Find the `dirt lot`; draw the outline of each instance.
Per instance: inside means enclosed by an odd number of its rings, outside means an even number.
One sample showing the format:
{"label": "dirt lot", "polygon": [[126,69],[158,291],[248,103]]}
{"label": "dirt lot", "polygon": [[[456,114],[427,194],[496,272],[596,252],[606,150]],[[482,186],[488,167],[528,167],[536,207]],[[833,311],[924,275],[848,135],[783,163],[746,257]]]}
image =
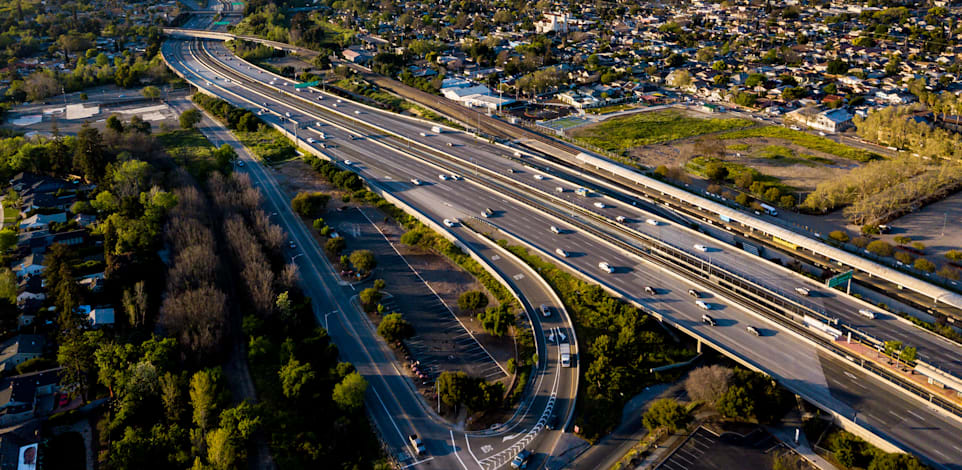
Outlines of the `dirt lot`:
{"label": "dirt lot", "polygon": [[[449,309],[455,313],[460,321],[499,365],[503,368],[508,360],[515,357],[514,339],[510,335],[500,338],[493,337],[484,332],[474,317],[458,310],[457,301],[461,293],[473,290],[485,291],[484,287],[469,273],[462,270],[446,258],[420,248],[403,245],[398,240],[405,230],[392,221],[386,222],[382,212],[367,207],[363,210],[410,266],[418,273]],[[322,216],[336,230],[349,234],[351,228],[338,226],[337,208],[345,206],[351,208],[359,207],[354,201],[343,203],[341,197],[344,193],[334,188],[314,173],[306,164],[299,160],[277,165],[275,175],[282,187],[292,196],[299,191],[322,191],[332,195],[332,199],[327,208],[328,212]],[[451,328],[451,339],[439,338],[435,335],[420,335],[416,339],[421,341],[425,350],[437,353],[453,348],[471,348],[467,341],[457,340],[453,337],[464,330],[460,328]],[[450,364],[442,360],[437,366],[441,370],[448,370],[460,358],[452,358]],[[504,380],[506,387],[511,377],[493,373],[488,380]],[[422,312],[412,312],[408,306],[403,313],[417,316]],[[392,279],[385,279],[387,283],[386,292],[391,292]],[[489,305],[496,305],[496,300],[488,293]],[[450,353],[456,356],[466,352],[459,349]],[[435,314],[450,317],[447,312],[434,312]],[[320,236],[316,235],[319,243],[325,242]],[[368,287],[362,284],[359,288]]]}
{"label": "dirt lot", "polygon": [[[778,178],[785,184],[804,192],[812,191],[819,182],[835,178],[856,167],[859,163],[821,152],[808,149],[781,139],[757,138],[748,138],[717,141],[723,152],[722,159],[742,164],[755,169],[764,174]],[[697,155],[696,142],[702,137],[694,137],[666,144],[648,145],[632,149],[630,155],[640,163],[653,168],[663,164],[668,167],[683,166],[692,157]]]}

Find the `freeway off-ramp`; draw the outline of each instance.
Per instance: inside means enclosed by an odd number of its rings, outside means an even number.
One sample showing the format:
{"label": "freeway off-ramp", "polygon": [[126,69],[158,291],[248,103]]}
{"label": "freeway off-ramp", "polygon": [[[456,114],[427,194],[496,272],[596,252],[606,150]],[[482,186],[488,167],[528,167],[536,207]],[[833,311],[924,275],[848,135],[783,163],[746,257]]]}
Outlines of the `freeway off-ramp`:
{"label": "freeway off-ramp", "polygon": [[[559,236],[548,231],[547,226],[563,224],[523,205],[473,186],[466,190],[469,181],[439,182],[436,169],[404,156],[403,148],[391,148],[382,137],[372,136],[370,131],[359,126],[325,124],[323,132],[330,135],[338,147],[326,150],[336,157],[356,161],[363,176],[380,183],[404,200],[437,219],[478,214],[487,206],[503,212],[491,221],[552,253],[563,242],[574,253],[585,254],[563,260],[579,271],[590,274],[611,287],[658,311],[674,322],[685,325],[729,348],[736,349],[748,360],[769,371],[788,385],[827,404],[842,414],[850,417],[866,403],[892,403],[890,409],[916,413],[924,417],[925,429],[914,427],[886,429],[889,424],[873,413],[864,416],[865,424],[887,431],[888,436],[921,452],[934,461],[949,465],[960,460],[961,450],[952,450],[958,443],[959,425],[893,393],[867,378],[850,391],[842,389],[838,371],[823,368],[813,347],[774,327],[765,327],[775,335],[759,338],[746,334],[743,328],[729,326],[764,323],[754,315],[720,303],[716,316],[726,321],[727,326],[707,328],[700,325],[700,312],[686,296],[684,282],[669,279],[660,269],[630,258],[593,238],[577,231]],[[337,111],[351,114],[378,126],[384,126],[442,151],[462,153],[484,167],[510,163],[505,159],[491,158],[508,152],[504,149],[487,147],[469,136],[453,133],[431,135],[426,124],[381,114],[345,101],[337,104]],[[269,108],[276,113],[262,116],[267,121],[282,122],[281,116],[288,112],[304,123],[314,124],[321,113],[282,95],[267,97],[222,80],[199,64],[182,59],[170,61],[183,72],[205,77],[197,81],[202,87],[207,80],[217,84],[211,91],[241,106],[257,109],[252,103],[271,102]],[[515,176],[533,185],[544,183],[549,191],[558,183],[551,174],[545,180],[535,180],[529,170]],[[661,287],[665,291],[653,299],[637,294],[643,284]],[[596,267],[600,258],[622,268],[613,275],[603,275]],[[659,226],[657,237],[695,236],[687,233],[669,234],[668,226]],[[236,59],[224,62],[245,73],[255,73]],[[645,216],[629,206],[610,209],[623,210],[633,219]],[[416,187],[407,182],[412,178],[435,183]],[[328,96],[318,104],[332,107],[337,98]],[[470,163],[461,167],[461,172],[470,179],[471,167]],[[324,120],[342,122],[347,120],[326,115]],[[351,140],[350,131],[366,138]],[[688,242],[683,238],[673,242],[685,247]],[[720,261],[739,264],[738,257]],[[732,249],[727,247],[717,255],[728,254]],[[447,147],[448,140],[458,147]],[[429,134],[419,139],[420,131]],[[752,267],[762,266],[755,260]]]}

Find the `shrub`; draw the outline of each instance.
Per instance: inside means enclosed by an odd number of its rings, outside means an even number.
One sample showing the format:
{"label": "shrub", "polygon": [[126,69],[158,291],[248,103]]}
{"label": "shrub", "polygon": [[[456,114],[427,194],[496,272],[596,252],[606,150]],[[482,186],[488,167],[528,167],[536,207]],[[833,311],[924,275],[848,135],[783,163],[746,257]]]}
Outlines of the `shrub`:
{"label": "shrub", "polygon": [[960,262],[962,262],[962,251],[956,250],[951,250],[947,252],[945,256],[949,259],[953,261]]}
{"label": "shrub", "polygon": [[315,230],[320,231],[326,226],[325,222],[323,218],[317,218],[313,221],[312,225]]}
{"label": "shrub", "polygon": [[659,165],[654,171],[654,175],[660,178],[664,178],[667,177],[669,171],[667,167],[664,165]]}
{"label": "shrub", "polygon": [[869,243],[866,248],[868,251],[879,256],[887,257],[892,256],[893,250],[892,246],[888,243],[884,241],[880,240],[876,240]]}
{"label": "shrub", "polygon": [[668,398],[656,400],[647,411],[643,414],[643,424],[649,431],[660,428],[665,428],[673,432],[684,426],[689,421],[690,416],[683,406],[679,404],[676,400]]}
{"label": "shrub", "polygon": [[720,194],[722,190],[721,186],[717,184],[710,184],[706,189],[707,192],[714,194]]}
{"label": "shrub", "polygon": [[307,192],[301,191],[293,199],[291,203],[292,209],[297,213],[303,217],[313,217],[326,206],[330,199],[329,195],[319,192]]}
{"label": "shrub", "polygon": [[914,259],[910,253],[903,251],[897,251],[894,256],[896,260],[905,264],[913,264]]}
{"label": "shrub", "polygon": [[408,322],[398,313],[391,313],[383,317],[377,329],[378,333],[389,343],[393,343],[413,336],[414,332],[413,326]]}
{"label": "shrub", "polygon": [[480,309],[486,307],[488,304],[488,298],[482,291],[469,291],[463,293],[459,296],[458,303],[459,308],[463,311],[471,311]]}
{"label": "shrub", "polygon": [[845,231],[839,230],[834,230],[829,235],[830,238],[839,242],[844,243],[848,242],[850,239],[849,235]]}
{"label": "shrub", "polygon": [[796,199],[793,195],[783,195],[779,200],[779,205],[786,209],[790,209],[794,207]]}
{"label": "shrub", "polygon": [[326,225],[319,230],[319,234],[322,236],[329,236],[332,231],[331,227]]}
{"label": "shrub", "polygon": [[703,171],[706,177],[714,181],[724,181],[729,175],[728,169],[722,161],[713,160],[704,165]]}
{"label": "shrub", "polygon": [[946,279],[955,280],[960,280],[960,275],[958,270],[949,265],[945,265],[938,271],[938,275]]}
{"label": "shrub", "polygon": [[369,272],[375,268],[377,264],[373,253],[369,250],[356,250],[351,253],[349,261],[359,272]]}
{"label": "shrub", "polygon": [[924,258],[917,258],[914,263],[915,268],[922,271],[931,273],[935,272],[936,268],[935,264],[928,260]]}
{"label": "shrub", "polygon": [[373,287],[378,290],[383,290],[386,286],[386,282],[382,279],[376,279],[373,284]]}
{"label": "shrub", "polygon": [[735,200],[739,205],[746,206],[748,205],[748,195],[744,193],[740,193],[736,196]]}
{"label": "shrub", "polygon": [[771,187],[766,190],[764,194],[765,199],[772,202],[778,201],[781,197],[781,191],[775,187]]}
{"label": "shrub", "polygon": [[902,235],[898,235],[893,238],[893,239],[896,244],[901,245],[908,245],[912,241],[911,237]]}
{"label": "shrub", "polygon": [[916,242],[911,243],[912,247],[920,252],[924,252],[926,246],[924,243],[916,241]]}
{"label": "shrub", "polygon": [[359,299],[363,306],[368,310],[373,309],[381,299],[383,296],[379,290],[372,288],[366,288],[359,293]]}
{"label": "shrub", "polygon": [[857,247],[861,249],[863,249],[867,247],[871,241],[870,239],[865,237],[860,236],[853,239],[852,238],[852,243]]}
{"label": "shrub", "polygon": [[340,254],[346,247],[346,243],[342,236],[341,237],[333,238],[327,240],[325,244],[325,249],[331,254],[336,256]]}
{"label": "shrub", "polygon": [[878,226],[873,224],[866,224],[861,227],[861,233],[864,235],[876,235],[880,234],[880,230]]}
{"label": "shrub", "polygon": [[484,331],[496,337],[500,337],[507,333],[509,328],[515,321],[515,316],[509,304],[503,304],[496,307],[490,307],[477,315],[479,321]]}

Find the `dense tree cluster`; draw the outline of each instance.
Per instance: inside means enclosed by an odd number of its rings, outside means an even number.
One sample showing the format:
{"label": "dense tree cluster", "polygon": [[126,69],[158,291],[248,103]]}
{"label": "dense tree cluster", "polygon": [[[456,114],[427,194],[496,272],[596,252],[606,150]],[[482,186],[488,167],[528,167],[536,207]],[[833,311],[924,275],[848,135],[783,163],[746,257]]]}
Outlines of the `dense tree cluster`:
{"label": "dense tree cluster", "polygon": [[465,372],[457,372],[445,371],[440,374],[437,380],[437,385],[441,400],[446,404],[453,407],[463,405],[472,411],[476,412],[488,410],[501,405],[505,391],[503,384],[499,382],[490,383],[480,378],[468,376]]}

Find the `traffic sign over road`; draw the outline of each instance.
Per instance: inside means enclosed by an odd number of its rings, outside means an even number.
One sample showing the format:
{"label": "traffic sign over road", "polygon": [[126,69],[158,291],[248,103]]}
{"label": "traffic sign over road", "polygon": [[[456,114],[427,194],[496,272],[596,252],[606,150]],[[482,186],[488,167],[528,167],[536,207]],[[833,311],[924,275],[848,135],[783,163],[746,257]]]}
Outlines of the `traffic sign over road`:
{"label": "traffic sign over road", "polygon": [[316,86],[320,84],[320,80],[316,80],[308,82],[293,85],[295,86],[293,87],[295,88],[303,88]]}
{"label": "traffic sign over road", "polygon": [[847,285],[846,291],[850,290],[850,286],[851,280],[853,276],[854,270],[850,270],[839,274],[828,279],[826,283],[829,288],[832,288],[843,285]]}

